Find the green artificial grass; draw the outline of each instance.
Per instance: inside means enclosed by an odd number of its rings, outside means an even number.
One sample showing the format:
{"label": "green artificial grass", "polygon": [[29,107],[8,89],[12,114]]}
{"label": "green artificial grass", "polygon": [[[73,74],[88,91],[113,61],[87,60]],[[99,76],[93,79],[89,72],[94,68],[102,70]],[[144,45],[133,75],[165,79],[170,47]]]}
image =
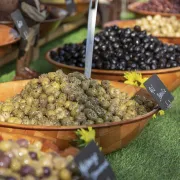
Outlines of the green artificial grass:
{"label": "green artificial grass", "polygon": [[[111,164],[114,171],[116,175],[118,180],[180,180],[180,107],[179,109],[180,101],[180,87],[173,94],[175,98],[172,109],[168,110],[165,115],[156,119],[152,119],[140,135],[125,148],[107,156],[107,158]],[[46,52],[50,49],[63,44],[73,42],[73,43],[82,41],[86,36],[86,28],[82,28],[78,30],[73,32],[62,38],[56,40],[41,48],[41,54],[39,60],[32,63],[31,66],[36,70],[42,73],[45,73],[53,70],[53,67],[46,61],[44,57]],[[10,81],[13,77],[15,73],[15,62],[2,67],[0,73],[0,82]]]}

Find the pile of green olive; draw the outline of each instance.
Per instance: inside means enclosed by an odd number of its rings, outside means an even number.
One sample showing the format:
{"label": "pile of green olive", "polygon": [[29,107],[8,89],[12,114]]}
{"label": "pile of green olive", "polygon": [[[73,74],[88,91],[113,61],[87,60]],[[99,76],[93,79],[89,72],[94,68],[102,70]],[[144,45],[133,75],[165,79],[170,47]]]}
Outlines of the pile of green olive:
{"label": "pile of green olive", "polygon": [[99,124],[109,122],[119,122],[123,120],[128,120],[147,113],[154,107],[154,103],[143,97],[136,97],[136,100],[124,92],[121,92],[120,89],[111,86],[110,82],[105,80],[101,82],[91,79],[87,79],[83,74],[76,72],[66,75],[60,69],[56,72],[53,72],[39,76],[39,79],[34,79],[29,82],[22,91],[21,93],[10,99],[0,104],[0,121],[3,122],[31,125],[62,126],[69,126],[88,125]]}

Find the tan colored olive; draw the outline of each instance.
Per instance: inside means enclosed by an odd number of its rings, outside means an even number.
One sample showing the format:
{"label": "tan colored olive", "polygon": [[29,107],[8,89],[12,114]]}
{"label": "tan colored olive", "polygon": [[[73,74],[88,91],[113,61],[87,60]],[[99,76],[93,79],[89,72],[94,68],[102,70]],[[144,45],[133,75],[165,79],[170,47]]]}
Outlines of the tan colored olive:
{"label": "tan colored olive", "polygon": [[168,37],[180,37],[180,20],[178,20],[175,16],[167,17],[163,17],[159,15],[155,15],[154,17],[150,16],[148,16],[144,18],[136,20],[136,24],[140,26],[141,26],[142,29],[147,31],[150,35],[151,34],[155,36],[158,36],[163,37],[161,36]]}

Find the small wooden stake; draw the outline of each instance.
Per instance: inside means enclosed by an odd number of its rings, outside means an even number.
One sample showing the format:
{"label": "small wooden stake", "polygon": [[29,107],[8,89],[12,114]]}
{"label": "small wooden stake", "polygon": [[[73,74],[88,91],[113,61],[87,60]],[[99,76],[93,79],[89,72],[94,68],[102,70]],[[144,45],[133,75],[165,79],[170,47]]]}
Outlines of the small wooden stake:
{"label": "small wooden stake", "polygon": [[91,78],[92,61],[93,57],[93,53],[94,39],[95,30],[96,22],[97,10],[98,4],[98,0],[95,0],[95,5],[93,8],[93,3],[92,1],[94,0],[91,0],[90,3],[89,9],[88,22],[88,31],[87,35],[86,50],[85,67],[85,75],[87,78]]}

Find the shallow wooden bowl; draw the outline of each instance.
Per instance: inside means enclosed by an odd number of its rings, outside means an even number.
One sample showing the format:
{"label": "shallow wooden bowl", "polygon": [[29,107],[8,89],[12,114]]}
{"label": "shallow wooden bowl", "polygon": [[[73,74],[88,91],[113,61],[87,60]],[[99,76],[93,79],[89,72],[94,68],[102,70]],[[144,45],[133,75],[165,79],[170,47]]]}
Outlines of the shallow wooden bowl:
{"label": "shallow wooden bowl", "polygon": [[[159,110],[155,108],[152,111],[142,116],[137,117],[137,118],[120,122],[100,124],[91,126],[96,130],[96,139],[102,148],[104,153],[110,153],[128,145],[130,141],[137,137],[137,136],[148,122],[148,120]],[[60,127],[54,126],[35,126],[21,125],[5,123],[0,123],[0,132],[5,132],[19,134],[22,136],[27,135],[33,136],[39,138],[39,139],[44,138],[49,141],[49,140],[57,144],[59,148],[63,150],[69,147],[72,140],[76,139],[75,131],[80,128],[87,128],[87,126],[58,126]],[[28,82],[29,81],[16,81],[12,82],[4,83],[0,84],[0,101],[4,101],[9,98],[21,92],[21,91]],[[146,97],[151,100],[153,98],[143,89],[117,82],[110,82],[113,86],[121,89],[121,91],[126,92],[131,96],[138,94]]]}
{"label": "shallow wooden bowl", "polygon": [[0,25],[0,58],[2,57],[6,54],[10,53],[12,49],[12,44],[14,44],[20,40],[20,37],[16,30],[12,28],[5,25]]}
{"label": "shallow wooden bowl", "polygon": [[[136,20],[117,20],[109,22],[108,22],[103,26],[105,27],[114,26],[112,25],[117,25],[118,27],[125,28],[129,27],[131,28],[135,26],[136,24]],[[179,45],[180,43],[180,37],[169,37],[157,36],[158,39],[165,43],[175,44]]]}
{"label": "shallow wooden bowl", "polygon": [[136,14],[141,16],[145,16],[149,15],[154,16],[158,14],[162,16],[170,17],[171,16],[176,16],[179,20],[180,18],[180,14],[165,13],[157,12],[147,11],[143,10],[139,10],[136,8],[144,3],[142,2],[136,2],[134,3],[133,3],[129,5],[128,6],[128,10],[130,10],[132,12],[136,13]]}
{"label": "shallow wooden bowl", "polygon": [[42,142],[43,146],[42,147],[42,151],[45,152],[52,152],[52,151],[57,153],[64,157],[70,155],[74,155],[72,156],[78,155],[76,154],[80,151],[77,148],[71,147],[68,148],[63,150],[64,151],[60,151],[57,145],[56,145],[51,141],[47,140],[46,137],[39,137],[24,135],[20,134],[8,133],[4,132],[0,132],[0,140],[13,140],[15,141],[21,139],[25,139],[29,141],[29,142],[33,144],[34,142],[38,141]]}
{"label": "shallow wooden bowl", "polygon": [[[152,76],[153,74],[157,74],[158,76],[162,81],[168,89],[169,91],[173,91],[178,87],[180,86],[180,67],[175,67],[177,68],[172,68],[155,70],[137,71],[137,72],[141,73],[143,77],[147,77],[148,78]],[[124,73],[128,71],[112,70],[106,70],[96,69],[92,69],[92,78],[96,79],[105,80],[116,81],[123,82],[125,81],[124,74]],[[84,68],[77,67],[75,66],[71,66],[56,62],[50,56],[50,54],[51,50],[47,52],[46,56],[46,60],[55,67],[56,71],[58,69],[62,69],[66,74],[76,71],[83,73],[84,72]],[[56,49],[52,49],[52,50],[57,51],[57,47]]]}
{"label": "shallow wooden bowl", "polygon": [[[77,21],[84,17],[87,12],[88,12],[89,4],[89,0],[75,0],[76,8],[77,12],[73,14],[66,17],[63,21],[63,23],[69,23]],[[41,0],[42,3],[49,5],[53,5],[62,9],[66,9],[66,5],[65,1],[59,0]]]}

